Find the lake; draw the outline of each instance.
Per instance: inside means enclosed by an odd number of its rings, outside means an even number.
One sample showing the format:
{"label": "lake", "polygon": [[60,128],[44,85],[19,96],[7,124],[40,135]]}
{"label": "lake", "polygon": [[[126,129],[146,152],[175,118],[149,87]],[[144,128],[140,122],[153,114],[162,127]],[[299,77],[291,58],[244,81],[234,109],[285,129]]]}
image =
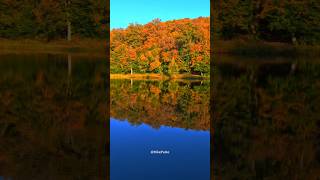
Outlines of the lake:
{"label": "lake", "polygon": [[129,179],[136,180],[148,179],[157,180],[210,180],[210,121],[209,106],[210,92],[209,81],[168,81],[140,80],[111,80],[110,85],[110,168],[110,180],[125,180]]}
{"label": "lake", "polygon": [[[110,118],[107,111],[109,105],[107,100],[106,65],[105,57],[61,54],[1,54],[0,62],[0,178],[13,179],[107,179],[108,140],[107,127],[110,119],[110,166],[111,180],[131,179],[136,180],[147,179],[186,180],[190,179],[208,180],[210,172],[210,113],[209,109],[210,89],[209,81],[179,80],[174,81],[134,80],[110,80]],[[219,179],[316,179],[320,177],[320,60],[312,58],[274,58],[270,59],[233,57],[219,56],[214,66],[213,86],[211,90],[214,95],[213,115],[214,178]]]}
{"label": "lake", "polygon": [[213,82],[214,106],[213,130],[214,134],[214,178],[219,179],[320,179],[320,173],[320,63],[319,59],[307,57],[299,58],[248,58],[221,56],[215,58]]}
{"label": "lake", "polygon": [[106,63],[104,55],[100,57],[71,55],[63,54],[59,55],[49,54],[1,54],[0,59],[0,157],[0,179],[62,179],[106,179],[107,161],[106,147],[107,143],[107,122],[106,111],[107,107],[106,76]]}

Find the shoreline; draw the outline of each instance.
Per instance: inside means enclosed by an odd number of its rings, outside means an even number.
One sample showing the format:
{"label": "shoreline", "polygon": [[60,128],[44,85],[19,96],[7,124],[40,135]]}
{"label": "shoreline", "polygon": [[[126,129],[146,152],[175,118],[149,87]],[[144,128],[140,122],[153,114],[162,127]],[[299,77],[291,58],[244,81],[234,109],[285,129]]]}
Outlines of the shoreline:
{"label": "shoreline", "polygon": [[209,76],[205,76],[188,74],[175,74],[170,76],[170,77],[165,75],[153,73],[149,73],[151,74],[110,74],[110,79],[114,79],[114,80],[118,79],[122,79],[145,80],[197,80],[195,81],[209,80],[210,78]]}
{"label": "shoreline", "polygon": [[98,39],[90,39],[86,38],[82,39],[76,38],[69,42],[63,39],[55,40],[48,42],[40,40],[30,39],[15,39],[17,40],[9,39],[0,39],[0,54],[9,53],[42,53],[63,54],[69,53],[74,54],[105,54],[107,46],[106,45],[106,40]]}
{"label": "shoreline", "polygon": [[232,40],[216,40],[215,46],[213,48],[213,54],[218,55],[229,55],[250,56],[273,57],[277,56],[288,57],[312,56],[320,57],[320,45],[295,45],[287,43],[277,42],[257,41],[251,40],[237,39]]}

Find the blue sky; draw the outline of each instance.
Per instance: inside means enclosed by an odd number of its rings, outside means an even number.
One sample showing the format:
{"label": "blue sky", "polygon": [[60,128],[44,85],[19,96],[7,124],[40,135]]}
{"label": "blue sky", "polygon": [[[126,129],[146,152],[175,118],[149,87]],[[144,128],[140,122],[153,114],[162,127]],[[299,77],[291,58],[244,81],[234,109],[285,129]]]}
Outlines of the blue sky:
{"label": "blue sky", "polygon": [[210,0],[110,0],[110,25],[111,29],[116,28],[123,28],[127,27],[131,23],[136,23],[143,24],[147,23],[156,18],[160,18],[162,22],[165,21],[174,19],[189,18],[195,18],[201,16],[210,16]]}

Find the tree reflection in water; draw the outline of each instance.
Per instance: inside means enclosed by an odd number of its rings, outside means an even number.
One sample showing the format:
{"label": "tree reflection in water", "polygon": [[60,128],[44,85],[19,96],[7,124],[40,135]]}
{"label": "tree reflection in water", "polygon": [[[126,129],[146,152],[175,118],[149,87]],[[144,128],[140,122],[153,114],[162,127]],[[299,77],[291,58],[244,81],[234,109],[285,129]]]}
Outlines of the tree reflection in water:
{"label": "tree reflection in water", "polygon": [[60,55],[1,55],[0,60],[0,160],[0,175],[14,179],[106,179],[106,121],[106,112],[105,75],[103,58],[74,56]]}
{"label": "tree reflection in water", "polygon": [[[111,80],[110,88],[111,108],[110,137],[110,146],[111,180],[122,180],[131,179],[138,180],[142,179],[163,180],[179,180],[177,179],[190,180],[200,179],[203,180],[209,180],[210,172],[210,135],[209,131],[210,125],[209,102],[209,81],[173,80],[169,81],[147,80]],[[171,152],[162,154],[149,153],[153,151],[166,151]]]}
{"label": "tree reflection in water", "polygon": [[111,91],[110,95],[111,101],[111,109],[110,116],[117,119],[126,120],[133,124],[139,124],[144,123],[149,125],[154,128],[158,128],[163,125],[165,126],[178,127],[187,129],[202,130],[210,130],[209,98],[209,81],[200,82],[202,81],[157,81],[147,80],[143,81],[135,80],[131,83],[131,80],[112,80],[110,87]]}
{"label": "tree reflection in water", "polygon": [[213,124],[214,132],[214,176],[218,179],[314,179],[320,178],[320,146],[319,142],[320,92],[320,64],[318,60],[314,59],[307,60],[303,59],[292,60],[284,59],[270,60],[254,59],[254,60],[237,58],[231,59],[221,57],[215,65],[216,70],[214,76],[214,119]]}

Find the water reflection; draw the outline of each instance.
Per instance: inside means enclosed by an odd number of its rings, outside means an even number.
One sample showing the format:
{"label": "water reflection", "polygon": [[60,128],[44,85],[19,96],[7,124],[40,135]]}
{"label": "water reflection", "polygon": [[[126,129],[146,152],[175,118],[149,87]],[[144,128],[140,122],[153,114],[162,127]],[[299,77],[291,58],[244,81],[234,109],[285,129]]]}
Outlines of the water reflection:
{"label": "water reflection", "polygon": [[33,54],[25,55],[8,54],[0,56],[0,155],[0,174],[4,177],[9,177],[13,179],[106,179],[106,133],[105,118],[106,101],[104,75],[105,77],[103,57],[93,57],[41,54]]}
{"label": "water reflection", "polygon": [[214,121],[214,174],[217,179],[320,179],[320,143],[319,139],[320,95],[320,64],[318,59],[280,59],[274,60],[248,59],[222,57],[216,61],[214,79],[215,84],[214,89],[215,116]]}
{"label": "water reflection", "polygon": [[[158,81],[112,80],[110,88],[111,90],[111,111],[110,142],[111,180],[122,180],[131,179],[136,180],[143,179],[164,180],[192,180],[196,179],[203,180],[209,180],[210,172],[210,135],[209,130],[210,126],[209,109],[209,82],[185,81]],[[151,151],[167,151],[170,153],[164,154],[151,154]]]}

